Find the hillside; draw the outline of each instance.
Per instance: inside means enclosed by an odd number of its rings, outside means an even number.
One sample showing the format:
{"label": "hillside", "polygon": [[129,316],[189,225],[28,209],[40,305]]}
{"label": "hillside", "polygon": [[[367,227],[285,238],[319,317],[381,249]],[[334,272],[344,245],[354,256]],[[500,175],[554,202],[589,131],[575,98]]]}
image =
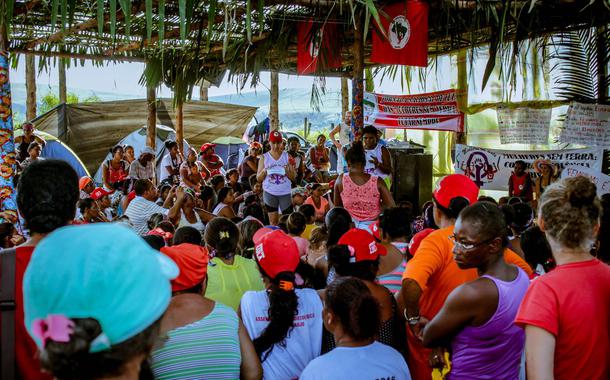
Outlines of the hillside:
{"label": "hillside", "polygon": [[[312,130],[329,129],[331,123],[336,123],[340,120],[341,104],[340,91],[329,89],[322,99],[322,109],[318,112],[313,111],[310,106],[310,99],[311,93],[309,89],[289,88],[280,89],[279,104],[280,120],[285,130],[296,130],[303,129],[304,120],[305,116],[312,125]],[[265,90],[260,91],[250,91],[232,95],[213,96],[208,100],[218,102],[260,107],[255,116],[259,121],[266,117],[269,109],[269,93]],[[103,101],[109,101],[140,98],[140,95],[95,91],[88,89],[70,87],[67,92],[74,93],[81,99],[95,95]],[[20,123],[25,120],[25,103],[26,95],[24,83],[12,83],[13,111],[15,115],[15,120]],[[39,102],[49,92],[58,93],[58,86],[39,85],[37,89]]]}

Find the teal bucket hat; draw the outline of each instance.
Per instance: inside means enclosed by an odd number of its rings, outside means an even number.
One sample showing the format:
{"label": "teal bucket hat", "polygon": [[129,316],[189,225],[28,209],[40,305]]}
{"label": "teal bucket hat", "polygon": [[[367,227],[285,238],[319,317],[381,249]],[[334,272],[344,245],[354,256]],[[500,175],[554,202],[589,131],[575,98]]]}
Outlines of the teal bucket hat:
{"label": "teal bucket hat", "polygon": [[26,329],[42,350],[47,337],[41,337],[37,331],[41,321],[50,321],[58,317],[66,321],[75,318],[93,318],[101,324],[102,332],[91,344],[90,352],[103,351],[140,333],[162,316],[169,304],[171,297],[171,280],[179,274],[178,266],[166,256],[154,250],[142,239],[130,229],[116,224],[102,223],[80,226],[69,226],[57,230],[42,240],[35,250],[26,271],[23,284],[25,323]]}

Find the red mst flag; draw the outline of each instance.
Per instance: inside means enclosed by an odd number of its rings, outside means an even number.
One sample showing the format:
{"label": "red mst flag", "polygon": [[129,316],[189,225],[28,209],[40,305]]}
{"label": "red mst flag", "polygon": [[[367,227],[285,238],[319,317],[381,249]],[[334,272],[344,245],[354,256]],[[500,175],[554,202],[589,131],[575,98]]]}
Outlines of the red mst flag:
{"label": "red mst flag", "polygon": [[[396,3],[383,7],[379,17],[387,38],[376,29],[372,36],[372,52],[370,58],[371,62],[389,64],[394,64],[427,67],[428,41],[428,4],[422,1],[410,0]],[[387,18],[383,13],[387,14]]]}
{"label": "red mst flag", "polygon": [[337,68],[341,67],[341,37],[338,33],[338,24],[327,23],[323,25],[317,24],[317,28],[312,31],[313,24],[311,20],[298,23],[298,41],[297,74],[308,74],[318,71],[318,65],[320,65],[320,70]]}

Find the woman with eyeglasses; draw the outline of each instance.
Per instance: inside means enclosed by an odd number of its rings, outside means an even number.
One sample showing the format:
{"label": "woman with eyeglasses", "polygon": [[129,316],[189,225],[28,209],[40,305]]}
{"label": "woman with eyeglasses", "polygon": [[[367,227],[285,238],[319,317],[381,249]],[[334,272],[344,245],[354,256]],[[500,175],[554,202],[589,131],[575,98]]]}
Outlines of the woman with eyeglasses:
{"label": "woman with eyeglasses", "polygon": [[[460,269],[477,269],[480,277],[459,286],[451,292],[440,311],[436,315],[425,327],[423,335],[423,344],[429,348],[439,347],[450,349],[452,365],[449,376],[450,380],[469,379],[475,380],[493,378],[511,380],[517,380],[519,376],[520,361],[524,346],[525,339],[523,331],[513,323],[519,307],[529,285],[529,278],[523,270],[513,265],[508,265],[504,259],[504,251],[508,243],[507,228],[502,211],[494,205],[486,202],[479,202],[462,210],[456,222],[453,235],[454,245],[453,253],[455,262]],[[443,355],[433,355],[430,360],[433,367],[441,367],[445,365]]]}
{"label": "woman with eyeglasses", "polygon": [[[460,212],[468,206],[477,202],[479,189],[471,179],[461,174],[452,174],[440,180],[433,194],[433,214],[435,223],[439,228],[422,240],[415,255],[409,262],[403,275],[401,294],[404,304],[404,316],[408,323],[407,333],[408,351],[408,363],[414,379],[430,379],[432,370],[429,361],[431,355],[442,355],[441,351],[433,352],[422,345],[423,330],[427,323],[434,318],[441,309],[450,293],[459,286],[480,277],[475,269],[460,269],[453,258],[454,240],[450,237],[454,236],[454,226]],[[528,264],[515,253],[508,249],[503,249],[506,261],[517,265],[529,275],[533,272]],[[475,249],[476,245],[461,247],[467,250]],[[485,203],[491,207],[498,207],[490,203]]]}

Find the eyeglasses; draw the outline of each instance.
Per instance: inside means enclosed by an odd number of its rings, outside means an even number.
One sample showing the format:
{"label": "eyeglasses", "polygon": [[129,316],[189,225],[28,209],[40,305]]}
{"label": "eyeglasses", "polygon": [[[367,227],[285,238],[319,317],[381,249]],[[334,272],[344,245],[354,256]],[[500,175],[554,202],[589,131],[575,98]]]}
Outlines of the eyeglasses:
{"label": "eyeglasses", "polygon": [[490,242],[497,238],[498,237],[493,237],[480,242],[479,243],[467,244],[462,243],[456,240],[456,235],[452,235],[447,238],[454,244],[454,245],[462,250],[470,250]]}

